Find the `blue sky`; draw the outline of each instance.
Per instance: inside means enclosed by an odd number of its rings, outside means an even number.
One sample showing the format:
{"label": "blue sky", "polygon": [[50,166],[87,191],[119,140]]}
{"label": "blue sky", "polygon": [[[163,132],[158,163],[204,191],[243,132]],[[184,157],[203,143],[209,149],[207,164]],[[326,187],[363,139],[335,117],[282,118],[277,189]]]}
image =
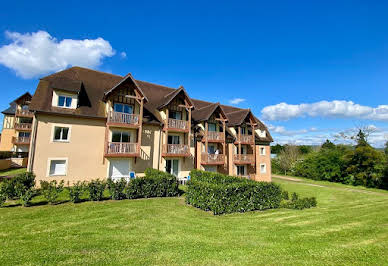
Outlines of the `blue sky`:
{"label": "blue sky", "polygon": [[228,104],[237,98],[243,99],[236,106],[249,108],[269,126],[276,142],[317,144],[340,131],[349,130],[355,127],[372,125],[376,130],[369,140],[376,146],[381,146],[388,137],[388,1],[258,1],[162,1],[127,1],[112,3],[93,1],[67,1],[60,4],[46,1],[6,1],[0,10],[0,51],[1,109],[7,108],[9,102],[27,90],[33,93],[40,77],[72,65],[80,65],[121,75],[131,72],[136,78],[173,87],[184,86],[192,97]]}

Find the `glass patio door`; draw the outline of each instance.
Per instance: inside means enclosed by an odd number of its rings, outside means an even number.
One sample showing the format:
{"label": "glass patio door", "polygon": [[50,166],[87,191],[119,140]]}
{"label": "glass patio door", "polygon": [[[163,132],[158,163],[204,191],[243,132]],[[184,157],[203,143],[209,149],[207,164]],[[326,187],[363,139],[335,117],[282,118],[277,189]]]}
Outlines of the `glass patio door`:
{"label": "glass patio door", "polygon": [[179,160],[175,159],[170,159],[172,160],[166,160],[166,172],[167,172],[175,176],[178,176],[179,166]]}

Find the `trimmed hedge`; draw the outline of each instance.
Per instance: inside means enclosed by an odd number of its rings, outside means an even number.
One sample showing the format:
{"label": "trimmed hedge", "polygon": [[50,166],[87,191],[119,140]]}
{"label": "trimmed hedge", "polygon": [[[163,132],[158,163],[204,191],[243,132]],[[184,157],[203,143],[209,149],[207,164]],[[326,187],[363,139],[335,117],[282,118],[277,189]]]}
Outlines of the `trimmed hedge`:
{"label": "trimmed hedge", "polygon": [[191,179],[188,183],[188,190],[186,194],[186,202],[198,208],[218,214],[238,212],[243,212],[257,210],[262,210],[274,208],[279,208],[282,198],[282,191],[279,185],[273,183],[263,182],[258,182],[246,179],[223,175],[218,173],[212,173],[198,170],[194,170],[190,172]]}
{"label": "trimmed hedge", "polygon": [[171,197],[179,195],[178,183],[176,177],[170,174],[150,168],[145,169],[145,176],[131,180],[125,189],[125,194],[128,199],[144,198],[157,197]]}

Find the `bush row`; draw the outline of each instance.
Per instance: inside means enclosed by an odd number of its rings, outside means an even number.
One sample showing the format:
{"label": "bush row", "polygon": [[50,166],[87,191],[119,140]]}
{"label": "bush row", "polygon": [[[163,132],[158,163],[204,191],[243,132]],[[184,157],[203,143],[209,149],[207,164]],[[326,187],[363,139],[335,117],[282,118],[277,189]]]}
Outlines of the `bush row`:
{"label": "bush row", "polygon": [[[116,200],[141,198],[160,197],[170,197],[179,195],[178,183],[176,177],[167,173],[152,169],[146,169],[144,177],[134,179],[128,182],[124,179],[116,181],[109,179],[107,181],[99,180],[93,180],[89,182],[78,182],[68,187],[70,201],[75,203],[80,202],[84,194],[88,194],[88,198],[93,201],[99,201],[103,199],[105,188],[109,190],[111,198]],[[28,206],[32,198],[37,195],[41,195],[46,199],[48,203],[53,204],[57,201],[59,195],[64,189],[64,181],[57,182],[56,180],[50,181],[40,181],[40,189],[35,190],[35,176],[31,173],[23,173],[12,179],[6,180],[0,184],[0,206],[3,205],[6,199],[19,199],[23,206]]]}
{"label": "bush row", "polygon": [[279,185],[273,183],[263,182],[258,182],[220,174],[201,171],[197,170],[193,170],[190,174],[191,176],[186,197],[186,202],[198,208],[218,214],[249,211],[276,208],[280,206],[282,199],[282,191]]}

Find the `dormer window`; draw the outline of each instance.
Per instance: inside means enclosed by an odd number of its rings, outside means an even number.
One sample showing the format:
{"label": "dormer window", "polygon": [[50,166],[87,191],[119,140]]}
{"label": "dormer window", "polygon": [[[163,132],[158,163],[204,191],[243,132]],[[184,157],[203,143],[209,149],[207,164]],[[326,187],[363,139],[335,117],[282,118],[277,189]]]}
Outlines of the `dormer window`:
{"label": "dormer window", "polygon": [[216,132],[217,131],[216,128],[216,124],[214,123],[208,123],[208,131],[212,132]]}
{"label": "dormer window", "polygon": [[169,114],[169,118],[171,119],[182,120],[182,112],[178,111],[170,111]]}
{"label": "dormer window", "polygon": [[133,114],[133,106],[131,105],[123,104],[119,103],[115,103],[114,106],[114,111],[117,112],[131,114]]}
{"label": "dormer window", "polygon": [[54,106],[64,108],[75,109],[77,108],[78,100],[78,94],[59,91],[54,90],[53,93],[52,106]]}
{"label": "dormer window", "polygon": [[68,96],[59,96],[58,99],[58,107],[62,107],[71,108],[72,100],[72,98]]}

